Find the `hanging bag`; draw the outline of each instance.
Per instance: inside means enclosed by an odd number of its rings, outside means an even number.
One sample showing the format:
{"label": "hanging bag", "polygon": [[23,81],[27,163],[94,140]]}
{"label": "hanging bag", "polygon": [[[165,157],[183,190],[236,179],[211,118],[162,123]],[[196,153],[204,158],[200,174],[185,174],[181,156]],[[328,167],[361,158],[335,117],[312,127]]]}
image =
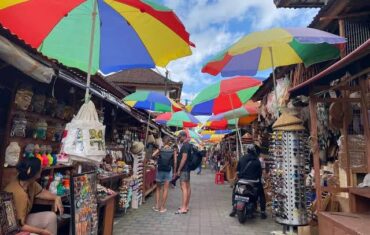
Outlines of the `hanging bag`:
{"label": "hanging bag", "polygon": [[76,116],[72,120],[71,122],[67,124],[64,133],[62,141],[62,154],[67,154],[71,160],[80,161],[84,161],[101,162],[106,155],[105,144],[105,126],[100,122],[93,102],[89,101],[89,103],[83,104]]}

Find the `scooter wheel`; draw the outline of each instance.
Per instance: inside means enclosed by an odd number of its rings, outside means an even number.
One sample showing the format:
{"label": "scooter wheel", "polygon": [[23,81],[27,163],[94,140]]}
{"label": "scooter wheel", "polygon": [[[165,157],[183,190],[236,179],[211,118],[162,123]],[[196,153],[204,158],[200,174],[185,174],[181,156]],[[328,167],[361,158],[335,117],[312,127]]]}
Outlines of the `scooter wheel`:
{"label": "scooter wheel", "polygon": [[238,210],[237,213],[238,219],[240,224],[241,222],[241,224],[245,223],[246,219],[247,219],[246,212],[246,208],[242,209],[244,210]]}

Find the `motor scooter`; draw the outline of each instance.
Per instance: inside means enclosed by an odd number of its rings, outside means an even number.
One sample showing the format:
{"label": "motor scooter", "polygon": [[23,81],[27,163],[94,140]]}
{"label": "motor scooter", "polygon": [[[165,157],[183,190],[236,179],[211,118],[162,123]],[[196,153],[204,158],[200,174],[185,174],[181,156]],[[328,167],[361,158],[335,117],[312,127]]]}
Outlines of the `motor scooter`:
{"label": "motor scooter", "polygon": [[249,219],[254,217],[254,213],[256,210],[257,203],[258,199],[258,189],[257,185],[259,182],[259,180],[251,180],[239,179],[236,184],[235,193],[235,203],[234,205],[238,219],[240,223],[244,223],[248,217],[248,219]]}

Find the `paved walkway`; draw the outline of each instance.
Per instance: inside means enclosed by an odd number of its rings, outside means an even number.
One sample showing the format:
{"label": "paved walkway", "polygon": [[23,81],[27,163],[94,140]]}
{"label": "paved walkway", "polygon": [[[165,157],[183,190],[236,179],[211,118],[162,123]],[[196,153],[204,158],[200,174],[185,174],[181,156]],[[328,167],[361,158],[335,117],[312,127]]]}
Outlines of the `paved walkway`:
{"label": "paved walkway", "polygon": [[146,203],[136,210],[130,209],[128,213],[115,221],[114,228],[114,234],[119,235],[123,234],[134,235],[169,234],[183,235],[187,234],[196,235],[200,234],[203,235],[241,234],[256,235],[268,234],[272,231],[282,229],[272,219],[262,220],[258,217],[241,225],[236,218],[229,217],[230,205],[231,189],[228,184],[222,185],[215,185],[213,181],[213,175],[208,171],[203,171],[201,175],[192,174],[191,178],[192,188],[192,196],[190,206],[190,212],[185,215],[175,215],[174,213],[177,209],[180,203],[181,192],[179,187],[170,190],[166,213],[162,214],[152,211],[154,199],[154,195],[149,197]]}

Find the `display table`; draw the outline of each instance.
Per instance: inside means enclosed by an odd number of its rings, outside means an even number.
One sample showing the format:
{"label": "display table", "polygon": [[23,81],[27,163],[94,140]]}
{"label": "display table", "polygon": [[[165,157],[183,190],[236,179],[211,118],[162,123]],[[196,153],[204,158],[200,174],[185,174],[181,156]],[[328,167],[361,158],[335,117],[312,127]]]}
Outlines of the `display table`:
{"label": "display table", "polygon": [[328,235],[362,235],[369,234],[370,228],[370,213],[364,214],[351,213],[335,212],[321,212],[318,214],[319,222],[319,234]]}
{"label": "display table", "polygon": [[349,190],[350,210],[351,212],[360,213],[365,213],[370,212],[370,188],[350,188]]}
{"label": "display table", "polygon": [[144,183],[145,187],[145,196],[147,196],[152,192],[153,192],[156,187],[156,181],[155,183],[156,177],[156,169],[154,168],[147,168],[145,175]]}
{"label": "display table", "polygon": [[116,196],[119,194],[115,193],[106,197],[103,199],[99,199],[98,203],[99,209],[99,211],[102,211],[102,214],[98,215],[103,217],[103,223],[99,225],[99,230],[102,233],[98,233],[104,235],[109,235],[113,234],[113,227],[115,208],[115,202]]}

